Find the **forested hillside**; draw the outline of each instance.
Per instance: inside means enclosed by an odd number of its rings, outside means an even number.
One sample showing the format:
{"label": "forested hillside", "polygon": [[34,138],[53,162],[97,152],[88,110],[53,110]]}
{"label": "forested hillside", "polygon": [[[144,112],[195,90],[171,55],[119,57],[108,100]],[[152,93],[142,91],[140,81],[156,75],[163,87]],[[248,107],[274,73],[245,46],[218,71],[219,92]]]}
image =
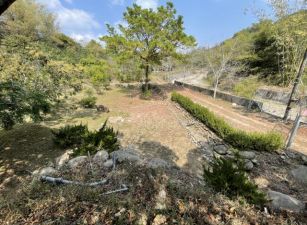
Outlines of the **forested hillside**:
{"label": "forested hillside", "polygon": [[[240,77],[249,77],[244,82],[251,85],[260,82],[264,85],[274,85],[284,87],[291,85],[295,76],[307,46],[307,10],[301,10],[290,15],[282,16],[276,20],[264,19],[248,28],[244,29],[237,33],[231,38],[212,48],[203,48],[193,51],[190,56],[190,62],[197,68],[201,68],[205,67],[212,71],[212,67],[218,70],[222,67],[222,58],[227,61],[224,66],[220,81],[222,83],[230,82],[230,88],[234,88]],[[306,71],[303,77],[303,83],[307,83]]]}

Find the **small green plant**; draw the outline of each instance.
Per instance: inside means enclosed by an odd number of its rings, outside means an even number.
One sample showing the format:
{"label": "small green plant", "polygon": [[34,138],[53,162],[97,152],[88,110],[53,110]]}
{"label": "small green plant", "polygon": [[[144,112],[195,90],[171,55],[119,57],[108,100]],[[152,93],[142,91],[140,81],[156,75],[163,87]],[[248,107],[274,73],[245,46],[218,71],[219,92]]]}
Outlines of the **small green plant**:
{"label": "small green plant", "polygon": [[249,180],[244,170],[243,163],[239,160],[237,163],[235,159],[223,159],[225,158],[218,159],[216,158],[212,163],[210,168],[204,168],[204,178],[208,184],[212,186],[215,191],[224,193],[226,195],[231,198],[237,197],[241,196],[248,202],[252,204],[261,205],[262,206],[267,200],[264,193],[258,190],[258,187]]}
{"label": "small green plant", "polygon": [[54,142],[59,146],[63,148],[74,148],[73,155],[77,156],[82,155],[87,155],[88,153],[93,154],[100,150],[105,150],[109,152],[109,153],[119,149],[120,145],[117,137],[119,132],[115,132],[112,127],[107,126],[107,122],[106,120],[102,127],[97,131],[92,131],[94,132],[89,131],[87,125],[68,125],[59,129],[58,131],[53,131],[54,136]]}
{"label": "small green plant", "polygon": [[147,100],[148,100],[152,98],[152,91],[151,90],[147,90],[143,92],[142,91],[141,98]]}
{"label": "small green plant", "polygon": [[94,154],[98,151],[101,150],[105,150],[109,152],[110,153],[119,149],[120,145],[117,137],[119,132],[115,132],[113,128],[108,126],[107,125],[107,121],[105,121],[102,127],[97,131],[93,132],[89,132],[86,136],[82,145],[78,148],[74,150],[74,155],[87,155],[88,151],[90,154]]}
{"label": "small green plant", "polygon": [[88,96],[82,99],[81,100],[79,103],[82,107],[87,108],[93,108],[95,107],[97,98],[93,96]]}
{"label": "small green plant", "polygon": [[176,102],[193,116],[205,125],[212,130],[220,137],[232,146],[241,150],[271,151],[279,150],[283,144],[283,138],[281,134],[274,132],[262,133],[254,132],[250,133],[240,130],[234,128],[227,123],[224,119],[217,116],[212,112],[206,108],[194,102],[188,98],[179,94],[174,92],[172,95],[172,101]]}
{"label": "small green plant", "polygon": [[54,137],[54,142],[59,146],[63,148],[77,147],[81,145],[84,142],[84,138],[88,135],[89,131],[88,132],[88,127],[85,125],[79,124],[81,125],[65,125],[67,126],[61,128],[57,131],[53,131]]}

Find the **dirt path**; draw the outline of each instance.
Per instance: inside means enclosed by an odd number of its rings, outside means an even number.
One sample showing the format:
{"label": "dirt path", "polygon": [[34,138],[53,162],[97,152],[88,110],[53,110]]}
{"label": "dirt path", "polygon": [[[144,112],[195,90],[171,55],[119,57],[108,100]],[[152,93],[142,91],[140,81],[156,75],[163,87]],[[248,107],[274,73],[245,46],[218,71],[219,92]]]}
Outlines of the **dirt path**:
{"label": "dirt path", "polygon": [[[212,97],[204,95],[188,89],[184,89],[178,92],[190,98],[194,101],[208,108],[214,112],[218,115],[222,117],[227,121],[234,127],[248,131],[256,131],[263,132],[270,131],[274,130],[282,133],[284,136],[286,138],[291,128],[292,124],[285,125],[280,121],[273,119],[266,115],[259,113],[250,113],[245,111],[242,107],[238,107],[234,108],[230,103],[219,99],[215,100]],[[300,128],[296,139],[293,145],[293,149],[307,155],[307,128],[305,127]]]}

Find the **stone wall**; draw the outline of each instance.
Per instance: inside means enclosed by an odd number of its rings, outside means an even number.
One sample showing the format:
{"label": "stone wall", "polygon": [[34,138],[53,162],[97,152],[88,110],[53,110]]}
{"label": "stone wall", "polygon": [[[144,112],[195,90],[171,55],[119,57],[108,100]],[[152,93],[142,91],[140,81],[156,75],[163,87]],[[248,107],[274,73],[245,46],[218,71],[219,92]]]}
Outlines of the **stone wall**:
{"label": "stone wall", "polygon": [[[225,92],[219,91],[217,91],[216,96],[218,98],[243,106],[247,108],[252,109],[262,110],[263,103],[258,101],[252,100],[245,98],[236,96]],[[214,90],[209,88],[201,87],[193,85],[178,81],[173,82],[177,85],[185,87],[195,91],[200,92],[207,95],[213,96],[214,92]]]}

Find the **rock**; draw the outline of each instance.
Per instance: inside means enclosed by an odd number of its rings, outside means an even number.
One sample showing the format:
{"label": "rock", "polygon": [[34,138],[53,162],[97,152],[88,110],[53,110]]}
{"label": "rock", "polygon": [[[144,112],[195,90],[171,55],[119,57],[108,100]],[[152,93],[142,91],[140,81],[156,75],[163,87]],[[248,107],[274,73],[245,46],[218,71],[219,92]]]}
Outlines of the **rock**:
{"label": "rock", "polygon": [[291,170],[291,173],[294,178],[298,181],[302,183],[307,184],[307,166],[299,166],[298,168]]}
{"label": "rock", "polygon": [[239,154],[239,156],[243,158],[244,159],[250,159],[251,160],[255,158],[256,156],[256,155],[254,152],[250,151],[240,151]]}
{"label": "rock", "polygon": [[114,215],[116,217],[120,217],[122,213],[123,213],[127,210],[125,208],[121,208],[123,209],[119,209],[121,210]]}
{"label": "rock", "polygon": [[119,151],[115,151],[110,154],[111,158],[115,157],[117,163],[118,162],[120,163],[125,162],[136,162],[140,161],[140,158],[137,152],[129,150],[117,150]]}
{"label": "rock", "polygon": [[87,162],[88,158],[87,156],[80,156],[75,158],[74,158],[68,161],[68,165],[71,169],[75,169],[83,164],[85,164]]}
{"label": "rock", "polygon": [[254,168],[254,164],[249,160],[246,160],[244,164],[244,169],[248,171],[250,171]]}
{"label": "rock", "polygon": [[258,161],[259,160],[253,159],[251,160],[253,164],[259,166],[260,165]]}
{"label": "rock", "polygon": [[221,155],[226,155],[228,150],[226,146],[224,145],[218,145],[214,147],[214,151]]}
{"label": "rock", "polygon": [[109,168],[113,167],[113,160],[111,159],[106,161],[103,163],[103,165],[104,167]]}
{"label": "rock", "polygon": [[162,215],[158,214],[160,215],[157,215],[154,219],[152,223],[152,225],[159,225],[166,224],[167,220],[166,216]]}
{"label": "rock", "polygon": [[301,159],[304,165],[307,165],[307,156],[303,155],[302,154]]}
{"label": "rock", "polygon": [[73,152],[73,150],[69,150],[67,151],[63,154],[61,156],[57,157],[55,161],[56,161],[56,168],[60,169],[61,168],[69,161],[70,157],[70,156]]}
{"label": "rock", "polygon": [[103,165],[103,163],[107,161],[109,157],[109,156],[108,152],[107,152],[103,150],[99,151],[98,151],[93,158],[93,162],[99,165]]}
{"label": "rock", "polygon": [[271,205],[274,210],[288,210],[290,211],[299,213],[305,209],[305,204],[302,202],[294,198],[279,192],[272,191],[268,191],[268,196],[271,201],[272,199]]}
{"label": "rock", "polygon": [[157,158],[153,158],[146,162],[146,166],[153,169],[162,168],[168,168],[170,167],[169,163],[164,160]]}
{"label": "rock", "polygon": [[55,168],[51,167],[47,167],[42,169],[41,169],[39,173],[40,176],[53,176],[57,174],[58,172]]}

